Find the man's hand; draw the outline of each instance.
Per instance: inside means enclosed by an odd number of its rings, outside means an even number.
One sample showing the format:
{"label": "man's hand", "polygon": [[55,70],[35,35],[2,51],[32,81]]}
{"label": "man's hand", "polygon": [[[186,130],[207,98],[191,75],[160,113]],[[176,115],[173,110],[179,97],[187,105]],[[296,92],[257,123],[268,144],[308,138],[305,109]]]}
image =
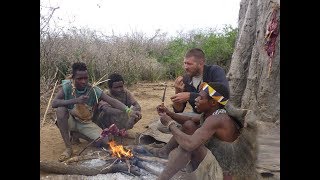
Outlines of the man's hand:
{"label": "man's hand", "polygon": [[160,116],[159,112],[160,113],[168,113],[171,112],[167,109],[168,108],[163,105],[158,105],[156,108],[157,111]]}
{"label": "man's hand", "polygon": [[183,78],[184,77],[180,76],[178,77],[177,77],[174,84],[176,94],[177,93],[179,93],[184,91],[185,84],[183,82]]}
{"label": "man's hand", "polygon": [[161,123],[166,126],[167,126],[170,121],[174,121],[165,113],[159,113]]}
{"label": "man's hand", "polygon": [[142,115],[140,111],[135,111],[137,116],[139,116],[135,119],[136,121],[141,119],[142,117]]}
{"label": "man's hand", "polygon": [[82,95],[77,98],[76,99],[76,103],[79,104],[83,104],[87,102],[89,98],[89,97],[90,96]]}
{"label": "man's hand", "polygon": [[140,111],[134,111],[132,110],[129,115],[130,118],[135,119],[141,119],[142,116]]}
{"label": "man's hand", "polygon": [[132,129],[135,123],[139,121],[142,117],[142,115],[140,111],[132,111],[128,120],[126,127],[126,129]]}
{"label": "man's hand", "polygon": [[127,129],[132,129],[135,123],[135,119],[131,118],[130,117],[127,123],[126,128]]}
{"label": "man's hand", "polygon": [[173,103],[184,103],[188,101],[190,97],[190,92],[182,92],[178,93],[170,98]]}

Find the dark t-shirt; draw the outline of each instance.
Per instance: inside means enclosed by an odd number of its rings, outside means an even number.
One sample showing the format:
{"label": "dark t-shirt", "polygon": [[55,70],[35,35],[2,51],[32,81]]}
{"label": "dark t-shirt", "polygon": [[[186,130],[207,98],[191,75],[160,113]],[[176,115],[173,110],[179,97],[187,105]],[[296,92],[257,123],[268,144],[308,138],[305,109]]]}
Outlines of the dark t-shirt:
{"label": "dark t-shirt", "polygon": [[[206,83],[213,82],[218,82],[222,83],[228,87],[228,92],[229,90],[229,83],[226,77],[225,71],[219,66],[217,65],[204,65],[203,80],[203,82],[208,82]],[[199,113],[195,108],[195,100],[198,95],[199,89],[199,85],[196,89],[192,84],[192,79],[189,75],[185,74],[183,77],[183,81],[185,85],[185,89],[184,92],[190,92],[190,98],[188,101],[191,106],[193,110],[193,112]],[[182,111],[185,109],[186,105],[186,103],[184,103],[184,107]],[[180,112],[175,109],[174,108],[174,112]]]}

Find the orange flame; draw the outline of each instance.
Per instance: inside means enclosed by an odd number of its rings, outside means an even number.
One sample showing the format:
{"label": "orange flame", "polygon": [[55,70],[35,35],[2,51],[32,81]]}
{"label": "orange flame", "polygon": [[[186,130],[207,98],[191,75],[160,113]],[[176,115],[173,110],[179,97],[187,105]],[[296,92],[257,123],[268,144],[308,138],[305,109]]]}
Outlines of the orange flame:
{"label": "orange flame", "polygon": [[115,141],[111,141],[108,143],[110,147],[112,150],[112,156],[115,156],[119,158],[129,158],[133,157],[133,155],[131,151],[132,150],[128,150],[126,151],[122,145],[116,145],[116,142]]}

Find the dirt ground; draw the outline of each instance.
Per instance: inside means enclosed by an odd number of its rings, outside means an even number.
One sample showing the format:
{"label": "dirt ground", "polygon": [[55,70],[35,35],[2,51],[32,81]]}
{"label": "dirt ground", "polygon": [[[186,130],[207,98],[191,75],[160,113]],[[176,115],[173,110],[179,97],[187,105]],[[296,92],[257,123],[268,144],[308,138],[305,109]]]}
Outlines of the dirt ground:
{"label": "dirt ground", "polygon": [[[169,107],[171,104],[170,97],[174,95],[174,88],[172,80],[171,82],[147,83],[138,83],[132,86],[128,87],[130,91],[134,96],[139,103],[142,108],[142,118],[134,127],[134,128],[128,131],[129,136],[133,138],[139,134],[139,133],[144,131],[146,126],[153,120],[158,116],[156,112],[156,106],[160,104],[164,90],[164,83],[167,83],[167,88],[165,101],[165,105]],[[43,125],[40,130],[40,160],[53,161],[57,161],[61,153],[64,151],[65,147],[61,136],[59,130],[53,122],[55,118],[54,110],[50,106],[44,122],[41,118],[41,125],[43,122]],[[81,140],[81,144],[73,146],[75,153],[79,152],[84,147],[88,144],[85,140]],[[42,98],[41,111],[40,117],[42,118],[47,107],[48,102]],[[46,95],[48,100],[50,98],[51,92]],[[135,142],[126,142],[129,144]],[[189,109],[190,107],[186,107]],[[134,139],[131,140],[134,141]]]}
{"label": "dirt ground", "polygon": [[[142,108],[142,119],[134,126],[135,127],[127,132],[132,139],[132,141],[128,140],[127,144],[134,143],[134,138],[144,131],[146,126],[158,116],[156,112],[156,106],[160,104],[164,88],[164,83],[168,84],[166,93],[165,106],[170,107],[172,103],[169,98],[174,95],[174,91],[173,81],[168,82],[148,83],[138,83],[128,88],[140,104]],[[45,121],[43,121],[43,116],[47,106],[51,93],[50,91],[45,97],[41,97],[41,115],[40,113],[41,120],[40,124],[43,124],[40,129],[40,160],[53,161],[57,161],[60,154],[64,151],[65,147],[58,128],[53,123],[55,117],[54,110],[49,106]],[[278,177],[280,173],[280,127],[273,124],[260,122],[259,125],[261,132],[259,135],[260,142],[262,145],[263,154],[260,154],[259,157],[269,159],[270,161],[270,156],[265,156],[271,154],[274,160],[271,162],[260,160],[263,164],[267,163],[268,166],[272,166],[275,170]],[[73,146],[75,154],[78,152],[87,145],[87,141],[81,140],[81,144]],[[46,173],[40,172],[41,177],[47,175]],[[186,108],[191,110],[190,105]]]}

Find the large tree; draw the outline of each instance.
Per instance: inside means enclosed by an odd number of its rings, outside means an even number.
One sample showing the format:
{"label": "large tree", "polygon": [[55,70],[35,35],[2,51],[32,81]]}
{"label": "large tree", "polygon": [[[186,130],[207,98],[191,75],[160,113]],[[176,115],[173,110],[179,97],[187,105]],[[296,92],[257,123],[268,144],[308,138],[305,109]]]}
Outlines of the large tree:
{"label": "large tree", "polygon": [[239,31],[234,52],[232,58],[229,71],[227,74],[229,80],[231,92],[231,96],[230,100],[235,106],[253,110],[261,121],[276,122],[276,121],[280,122],[280,0],[241,0],[240,5],[238,24]]}

